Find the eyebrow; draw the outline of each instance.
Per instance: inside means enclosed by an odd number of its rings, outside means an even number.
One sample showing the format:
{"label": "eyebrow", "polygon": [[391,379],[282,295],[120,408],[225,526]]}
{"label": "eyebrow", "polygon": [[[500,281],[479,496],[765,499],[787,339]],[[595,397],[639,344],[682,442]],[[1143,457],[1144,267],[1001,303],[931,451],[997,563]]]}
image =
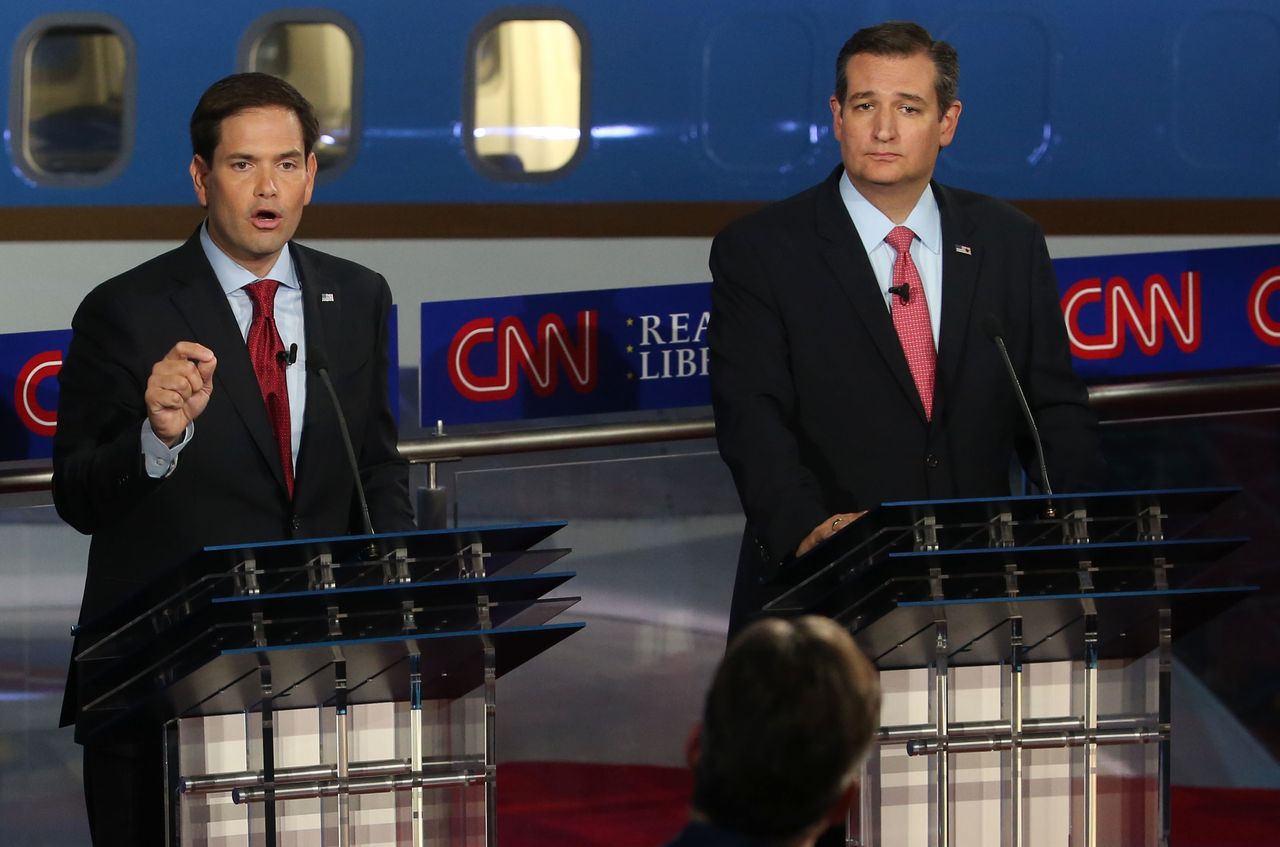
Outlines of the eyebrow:
{"label": "eyebrow", "polygon": [[276,161],[292,158],[299,158],[303,156],[302,150],[295,148],[291,148],[290,150],[277,154],[273,157],[262,157],[246,152],[230,152],[225,155],[229,159],[256,161],[262,158],[274,159]]}
{"label": "eyebrow", "polygon": [[[893,95],[893,99],[902,99],[921,104],[927,104],[926,98],[911,92],[898,92]],[[848,95],[847,99],[868,99],[875,96],[877,92],[869,90],[852,92]]]}

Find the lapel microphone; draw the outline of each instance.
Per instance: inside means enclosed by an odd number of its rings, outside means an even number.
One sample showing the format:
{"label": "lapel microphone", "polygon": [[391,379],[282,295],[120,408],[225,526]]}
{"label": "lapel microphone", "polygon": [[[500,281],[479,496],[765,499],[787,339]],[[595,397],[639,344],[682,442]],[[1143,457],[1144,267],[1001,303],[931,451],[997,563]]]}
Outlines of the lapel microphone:
{"label": "lapel microphone", "polygon": [[283,367],[294,365],[297,359],[298,347],[297,343],[292,343],[287,351],[283,349],[277,352],[276,357],[278,363]]}
{"label": "lapel microphone", "polygon": [[910,298],[910,288],[908,284],[905,283],[897,286],[891,286],[887,289],[891,295],[897,294],[903,304],[908,303]]}

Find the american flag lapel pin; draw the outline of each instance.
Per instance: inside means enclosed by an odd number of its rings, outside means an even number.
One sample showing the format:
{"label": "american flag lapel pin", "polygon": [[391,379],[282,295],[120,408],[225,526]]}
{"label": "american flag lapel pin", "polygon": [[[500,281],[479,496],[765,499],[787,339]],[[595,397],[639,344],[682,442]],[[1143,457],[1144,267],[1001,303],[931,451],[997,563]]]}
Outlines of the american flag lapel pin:
{"label": "american flag lapel pin", "polygon": [[970,256],[972,255],[972,249],[969,245],[956,244],[954,247],[955,251],[963,255]]}
{"label": "american flag lapel pin", "polygon": [[322,292],[320,298],[322,302],[334,302],[334,294],[330,292]]}

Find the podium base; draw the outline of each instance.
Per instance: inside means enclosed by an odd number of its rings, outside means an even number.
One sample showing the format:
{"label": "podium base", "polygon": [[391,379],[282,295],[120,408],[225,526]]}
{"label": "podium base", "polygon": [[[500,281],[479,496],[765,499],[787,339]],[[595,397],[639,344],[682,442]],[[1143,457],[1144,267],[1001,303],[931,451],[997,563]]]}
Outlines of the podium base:
{"label": "podium base", "polygon": [[[267,843],[266,796],[271,795],[275,811],[273,825],[276,842],[374,846],[419,845],[482,847],[492,843],[493,822],[488,812],[494,788],[493,767],[486,755],[485,699],[479,691],[461,699],[423,701],[419,723],[409,703],[382,703],[350,706],[346,717],[345,764],[341,761],[340,720],[333,707],[279,710],[274,713],[274,782],[269,788],[263,782],[262,721],[258,712],[182,719],[176,722],[178,741],[177,786],[171,811],[179,827],[169,843],[202,847],[249,847]],[[420,768],[412,768],[414,747],[420,751]]]}

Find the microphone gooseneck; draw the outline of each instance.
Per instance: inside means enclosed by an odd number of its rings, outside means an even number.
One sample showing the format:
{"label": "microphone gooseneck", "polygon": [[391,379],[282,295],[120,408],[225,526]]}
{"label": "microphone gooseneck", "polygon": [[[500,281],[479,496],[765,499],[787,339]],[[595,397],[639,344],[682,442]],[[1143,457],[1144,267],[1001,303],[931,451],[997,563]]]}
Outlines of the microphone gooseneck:
{"label": "microphone gooseneck", "polygon": [[[318,347],[309,347],[307,354],[307,364],[320,378],[329,396],[338,421],[343,444],[353,476],[365,534],[374,535],[367,501],[347,424],[327,368],[327,358]],[[376,559],[378,555],[377,546],[371,541],[362,553],[366,560]]]}
{"label": "microphone gooseneck", "polygon": [[1000,320],[993,314],[989,313],[982,316],[980,326],[983,332],[996,345],[1015,391],[1021,409],[1032,436],[1037,455],[1042,487],[1048,498],[1045,510],[1045,517],[1054,519],[1057,515],[1053,502],[1053,492],[1051,488],[1041,440],[1036,423],[1013,365],[1003,338],[1003,330]]}

